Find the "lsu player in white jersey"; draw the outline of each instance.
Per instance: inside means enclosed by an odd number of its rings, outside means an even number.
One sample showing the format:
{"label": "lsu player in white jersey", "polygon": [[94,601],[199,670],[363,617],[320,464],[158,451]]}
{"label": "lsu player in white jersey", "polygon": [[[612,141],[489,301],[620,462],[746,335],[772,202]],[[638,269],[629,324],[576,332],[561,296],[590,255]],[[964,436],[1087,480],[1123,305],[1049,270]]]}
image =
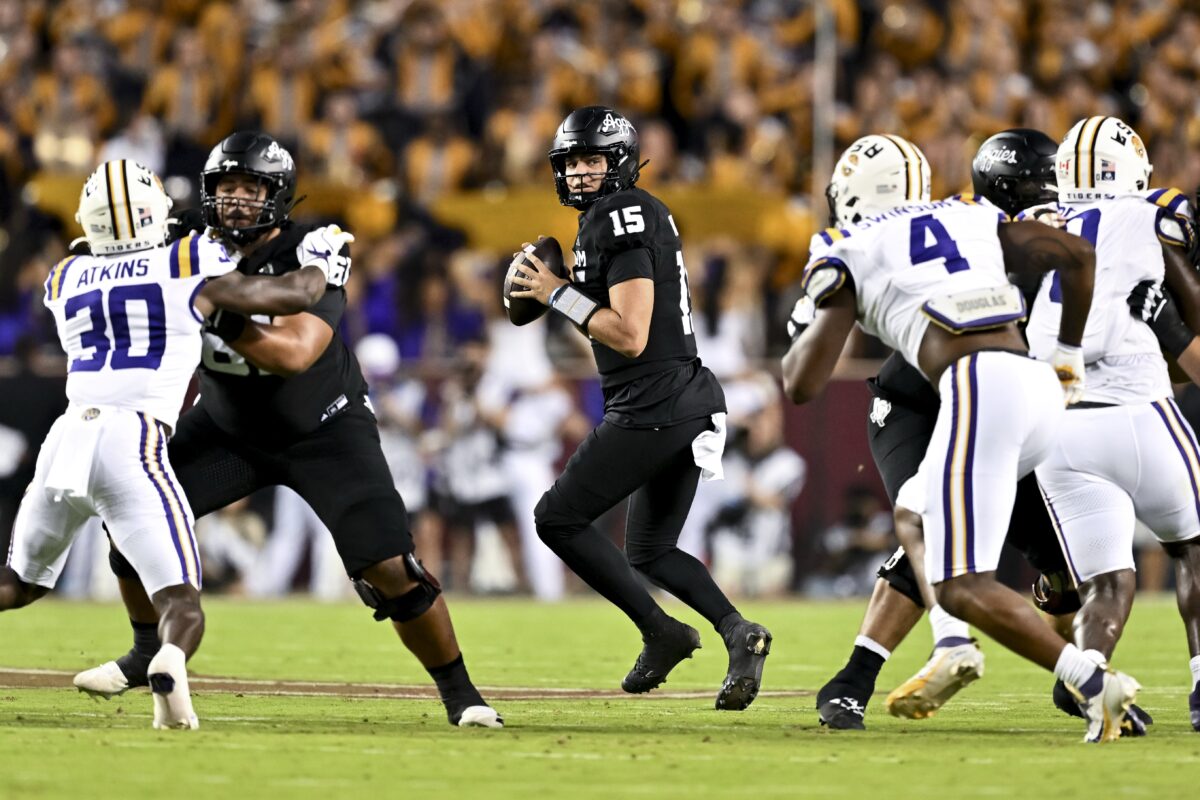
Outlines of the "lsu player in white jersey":
{"label": "lsu player in white jersey", "polygon": [[[1130,677],[1110,671],[1061,638],[1022,597],[994,578],[1014,499],[1016,483],[1048,454],[1065,410],[1063,393],[1076,394],[1084,375],[1080,346],[1091,300],[1095,253],[1085,241],[1033,222],[1007,223],[1005,213],[973,195],[930,203],[928,162],[915,146],[898,136],[872,136],[859,139],[839,159],[828,191],[836,227],[816,237],[803,285],[813,309],[807,329],[794,341],[783,361],[785,390],[796,403],[814,398],[830,377],[854,323],[897,350],[938,389],[942,402],[930,443],[917,475],[902,488],[898,504],[921,514],[924,546],[923,571],[945,610],[979,628],[1010,649],[1055,673],[1081,693],[1088,722],[1087,741],[1113,740],[1139,685]],[[1027,312],[1020,294],[1005,273],[1042,273],[1055,269],[1060,273],[1064,310],[1050,365],[1030,359],[1016,324]],[[922,551],[920,541],[901,541],[910,554]]]}
{"label": "lsu player in white jersey", "polygon": [[[1136,518],[1151,530],[1175,563],[1179,610],[1188,633],[1192,688],[1200,684],[1200,451],[1196,436],[1174,401],[1168,368],[1153,330],[1129,314],[1125,300],[1142,284],[1164,284],[1185,299],[1200,296],[1200,282],[1187,257],[1194,236],[1186,196],[1174,189],[1149,189],[1151,166],[1140,137],[1118,118],[1097,116],[1080,120],[1063,139],[1055,163],[1060,202],[1051,207],[1067,230],[1090,241],[1096,248],[1095,298],[1082,341],[1087,380],[1081,401],[1064,416],[1058,441],[1036,474],[1083,604],[1074,621],[1076,645],[1110,659],[1131,610],[1135,587],[1133,543]],[[1042,359],[1051,354],[1062,309],[1058,281],[1044,280],[1027,331],[1032,354]]]}
{"label": "lsu player in white jersey", "polygon": [[55,422],[41,447],[34,476],[17,513],[6,567],[0,568],[0,611],[22,607],[44,596],[57,582],[75,535],[90,517],[100,516],[117,548],[135,564],[160,615],[161,647],[150,666],[155,728],[194,728],[198,725],[189,694],[185,662],[197,648],[205,626],[199,600],[201,574],[191,511],[166,456],[166,445],[201,353],[201,326],[219,307],[245,313],[287,314],[303,310],[323,294],[327,278],[320,268],[303,269],[281,278],[247,277],[234,270],[235,262],[217,240],[197,234],[166,244],[170,203],[156,174],[133,161],[105,162],[85,182],[76,218],[83,228],[91,254],[66,258],[50,270],[44,302],[53,315],[68,362],[68,410]]}

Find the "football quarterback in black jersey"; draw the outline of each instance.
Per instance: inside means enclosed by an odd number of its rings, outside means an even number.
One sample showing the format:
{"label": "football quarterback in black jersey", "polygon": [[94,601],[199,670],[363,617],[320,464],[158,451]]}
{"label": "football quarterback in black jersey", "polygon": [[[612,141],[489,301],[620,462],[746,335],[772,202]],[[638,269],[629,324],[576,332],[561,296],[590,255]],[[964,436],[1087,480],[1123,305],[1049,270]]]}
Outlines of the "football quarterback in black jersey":
{"label": "football quarterback in black jersey", "polygon": [[[197,518],[267,486],[284,485],[299,493],[329,529],[355,589],[378,620],[391,619],[402,640],[435,679],[451,724],[502,727],[502,721],[470,682],[438,582],[415,557],[404,504],[396,490],[382,452],[376,423],[359,365],[337,330],[347,302],[340,283],[306,311],[289,317],[251,319],[229,314],[218,317],[205,333],[198,403],[182,415],[168,453]],[[320,228],[293,223],[288,217],[295,201],[296,169],[291,155],[272,138],[257,132],[235,132],[215,147],[202,171],[202,222],[241,257],[237,269],[246,274],[280,275],[317,262],[344,281],[350,262],[347,244],[354,238],[334,225]],[[134,627],[135,647],[123,657],[77,675],[74,683],[85,691],[110,696],[146,682],[147,653],[155,653],[157,619],[130,564],[114,549],[109,555]]]}
{"label": "football quarterback in black jersey", "polygon": [[[512,281],[519,286],[512,296],[533,298],[568,317],[591,341],[605,399],[605,419],[584,441],[534,510],[538,536],[594,589],[625,612],[641,631],[645,647],[621,685],[629,693],[647,692],[662,684],[670,670],[701,645],[698,631],[666,614],[655,602],[634,570],[675,595],[705,617],[720,633],[729,653],[729,670],[716,698],[717,709],[745,710],[757,695],[772,636],[763,626],[743,619],[712,579],[704,565],[676,546],[700,478],[719,477],[724,438],[725,397],[717,380],[697,356],[689,292],[678,230],[665,204],[636,185],[640,169],[637,133],[632,124],[613,109],[591,106],[572,111],[558,129],[549,155],[560,202],[581,212],[570,281],[558,278],[533,254]],[[625,555],[590,523],[628,496]]]}
{"label": "football quarterback in black jersey", "polygon": [[[907,555],[901,547],[882,567],[847,664],[819,690],[816,701],[821,724],[837,729],[864,729],[864,715],[882,665],[923,616],[926,605]],[[902,485],[916,473],[930,440],[941,402],[930,383],[898,354],[891,355],[868,385],[873,398],[867,422],[868,443],[887,493],[893,505]],[[1033,129],[1008,129],[989,138],[980,147],[972,163],[973,190],[1011,216],[1033,206],[1058,200],[1054,164],[1058,146],[1048,135]],[[1055,628],[1070,641],[1072,616],[1079,607],[1079,596],[1071,586],[1064,557],[1032,473],[1019,482],[1007,539],[1041,574],[1032,594],[1040,609],[1055,616]],[[929,673],[907,683],[888,696],[889,707],[907,692],[920,692],[931,683]],[[1060,680],[1054,692],[1056,706],[1078,717],[1078,706]],[[1143,733],[1150,716],[1135,712],[1129,721],[1129,733]],[[1029,303],[1038,287],[1031,287]],[[798,326],[788,325],[794,335]],[[943,703],[952,692],[940,698]]]}

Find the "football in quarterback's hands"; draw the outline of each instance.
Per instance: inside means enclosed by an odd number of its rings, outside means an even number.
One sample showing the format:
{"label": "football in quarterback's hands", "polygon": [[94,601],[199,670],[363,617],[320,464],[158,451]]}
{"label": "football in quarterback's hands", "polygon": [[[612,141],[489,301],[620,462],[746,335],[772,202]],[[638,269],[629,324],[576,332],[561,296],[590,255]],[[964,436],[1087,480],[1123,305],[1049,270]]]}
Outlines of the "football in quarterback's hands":
{"label": "football in quarterback's hands", "polygon": [[519,284],[514,284],[512,278],[519,273],[524,278],[521,268],[529,265],[528,255],[532,253],[556,276],[562,278],[567,277],[561,247],[554,237],[540,237],[531,245],[515,256],[506,273],[503,286],[503,302],[509,318],[512,323],[519,326],[527,324],[539,318],[548,310],[547,306],[530,297],[513,297],[511,292],[524,290]]}

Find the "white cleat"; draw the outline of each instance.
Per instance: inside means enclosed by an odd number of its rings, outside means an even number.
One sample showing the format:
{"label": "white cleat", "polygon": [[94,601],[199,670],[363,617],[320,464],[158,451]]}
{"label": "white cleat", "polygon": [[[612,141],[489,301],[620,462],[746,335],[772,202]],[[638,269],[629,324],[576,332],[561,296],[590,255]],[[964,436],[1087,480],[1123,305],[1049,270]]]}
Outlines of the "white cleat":
{"label": "white cleat", "polygon": [[1135,702],[1137,693],[1141,686],[1136,680],[1126,674],[1102,667],[1105,671],[1103,677],[1103,688],[1091,698],[1085,699],[1076,688],[1068,685],[1068,688],[1077,699],[1088,723],[1083,743],[1099,743],[1117,740],[1121,735],[1121,728],[1130,707]]}
{"label": "white cleat", "polygon": [[499,728],[504,728],[503,719],[495,709],[485,705],[468,706],[462,713],[458,722],[458,727],[476,727]]}
{"label": "white cleat", "polygon": [[130,688],[126,677],[115,661],[109,661],[99,666],[86,670],[75,675],[73,682],[78,689],[94,698],[101,697],[107,700],[122,694]]}
{"label": "white cleat", "polygon": [[911,678],[891,692],[886,699],[886,705],[891,715],[911,719],[923,719],[931,716],[955,694],[965,686],[984,675],[984,655],[975,641],[951,647],[936,648],[928,662]]}

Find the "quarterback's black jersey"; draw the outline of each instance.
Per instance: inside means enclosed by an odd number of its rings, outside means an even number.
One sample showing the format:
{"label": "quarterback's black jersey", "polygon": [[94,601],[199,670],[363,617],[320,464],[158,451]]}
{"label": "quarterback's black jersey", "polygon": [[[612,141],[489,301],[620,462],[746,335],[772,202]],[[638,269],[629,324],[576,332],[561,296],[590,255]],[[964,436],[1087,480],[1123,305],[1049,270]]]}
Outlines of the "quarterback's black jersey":
{"label": "quarterback's black jersey", "polygon": [[[365,385],[359,365],[337,331],[346,303],[344,288],[327,287],[324,297],[306,311],[327,322],[335,332],[327,348],[307,370],[294,376],[284,377],[265,372],[250,364],[214,334],[206,332],[200,369],[200,403],[219,427],[232,435],[257,440],[287,440],[313,431],[324,421],[360,399],[365,392]],[[280,275],[300,268],[295,252],[303,237],[317,226],[285,224],[279,235],[239,262],[238,270],[249,275],[263,274]]]}
{"label": "quarterback's black jersey", "polygon": [[667,207],[651,194],[635,187],[602,197],[580,215],[574,250],[573,285],[604,307],[610,307],[609,288],[630,279],[647,278],[654,282],[654,299],[647,345],[641,354],[632,359],[593,339],[592,346],[606,400],[606,419],[631,428],[679,422],[726,410],[719,382],[698,361],[690,297],[679,234]]}

